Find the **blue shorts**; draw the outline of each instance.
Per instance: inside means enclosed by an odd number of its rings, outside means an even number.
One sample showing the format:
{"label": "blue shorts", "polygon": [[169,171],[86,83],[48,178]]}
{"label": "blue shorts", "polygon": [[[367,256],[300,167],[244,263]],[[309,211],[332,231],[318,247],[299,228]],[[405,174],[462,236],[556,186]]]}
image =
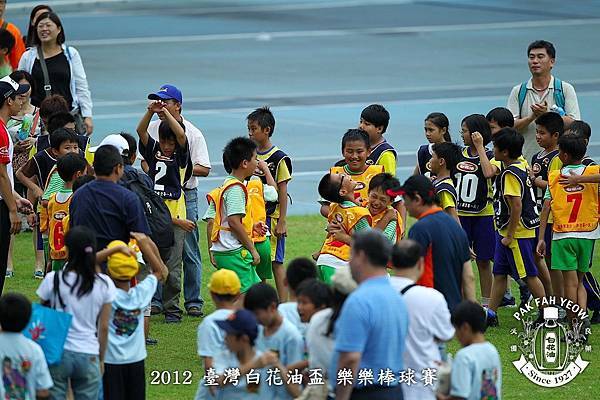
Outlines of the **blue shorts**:
{"label": "blue shorts", "polygon": [[271,233],[270,239],[271,245],[271,256],[272,262],[282,264],[284,263],[285,253],[285,247],[286,237],[284,236],[278,238],[274,233],[278,220],[277,218],[273,218],[268,216],[266,219],[266,223]]}
{"label": "blue shorts", "polygon": [[459,216],[462,228],[466,232],[469,242],[469,243],[476,255],[476,259],[485,261],[494,259],[494,252],[495,234],[493,216]]}
{"label": "blue shorts", "polygon": [[503,237],[498,233],[496,233],[496,240],[493,270],[493,275],[510,275],[516,280],[527,277],[534,277],[538,275],[538,271],[534,259],[534,253],[536,245],[536,238],[514,239],[508,248],[501,243]]}
{"label": "blue shorts", "polygon": [[[546,257],[551,257],[551,248],[553,233],[553,224],[547,224],[546,230],[544,235],[544,239],[546,246]],[[536,228],[536,238],[539,238],[539,228],[540,227]],[[550,265],[547,266],[550,268]]]}

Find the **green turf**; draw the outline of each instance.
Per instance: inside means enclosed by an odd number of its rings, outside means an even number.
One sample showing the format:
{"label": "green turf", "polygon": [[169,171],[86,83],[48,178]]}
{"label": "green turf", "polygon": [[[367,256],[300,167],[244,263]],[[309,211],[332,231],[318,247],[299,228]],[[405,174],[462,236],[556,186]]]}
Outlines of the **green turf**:
{"label": "green turf", "polygon": [[[151,335],[159,340],[158,346],[149,347],[146,365],[148,398],[155,399],[192,398],[203,372],[196,354],[196,329],[201,319],[185,316],[182,325],[165,325],[161,317],[152,317]],[[597,398],[600,393],[598,382],[598,368],[600,368],[600,340],[597,334],[592,335],[589,342],[594,350],[591,354],[583,354],[583,358],[591,363],[588,368],[573,381],[564,387],[555,389],[541,388],[531,383],[510,364],[520,356],[510,353],[510,345],[517,344],[509,332],[512,327],[520,328],[520,324],[510,314],[517,310],[513,308],[500,310],[500,328],[491,329],[487,334],[487,338],[496,346],[501,355],[503,366],[503,391],[505,399],[528,399],[561,400],[571,398]],[[287,240],[287,260],[300,256],[308,256],[318,249],[324,237],[324,219],[317,216],[298,216],[289,218],[288,226],[289,232]],[[30,234],[23,234],[18,236],[15,247],[15,257],[16,273],[15,277],[6,281],[6,290],[23,293],[35,300],[35,290],[40,281],[32,279],[33,263]],[[150,385],[151,371],[171,371],[171,381],[175,381],[174,371],[179,371],[179,381],[184,382],[184,371],[192,371],[192,384]],[[201,244],[203,259],[203,297],[207,301],[204,310],[206,315],[215,309],[205,288],[210,274],[215,270],[207,261],[206,241],[202,235]],[[460,347],[454,339],[448,347],[453,354]],[[204,226],[200,226],[200,232],[204,233]]]}

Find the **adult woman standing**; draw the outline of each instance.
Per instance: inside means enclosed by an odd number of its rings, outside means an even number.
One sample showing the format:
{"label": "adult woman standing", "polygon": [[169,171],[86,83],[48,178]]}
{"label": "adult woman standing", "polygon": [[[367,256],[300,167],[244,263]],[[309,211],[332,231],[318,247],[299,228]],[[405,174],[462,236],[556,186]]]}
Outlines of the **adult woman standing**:
{"label": "adult woman standing", "polygon": [[92,102],[86,75],[80,55],[75,48],[65,45],[65,33],[59,17],[54,12],[45,12],[39,16],[35,24],[33,43],[36,47],[29,48],[23,55],[19,63],[19,69],[30,72],[36,84],[36,89],[32,94],[32,104],[38,107],[43,99],[52,94],[59,94],[65,98],[72,108],[72,112],[76,118],[78,132],[90,135],[93,131],[92,112]]}

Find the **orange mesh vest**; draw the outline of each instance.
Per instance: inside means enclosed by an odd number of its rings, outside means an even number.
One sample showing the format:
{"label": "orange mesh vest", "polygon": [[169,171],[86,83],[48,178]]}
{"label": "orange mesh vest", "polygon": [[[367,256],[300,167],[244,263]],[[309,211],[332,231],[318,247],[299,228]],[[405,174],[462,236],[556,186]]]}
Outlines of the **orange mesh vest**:
{"label": "orange mesh vest", "polygon": [[229,179],[219,188],[212,190],[207,196],[208,202],[213,201],[215,205],[215,217],[213,225],[213,229],[211,235],[211,242],[217,242],[219,237],[220,231],[230,231],[229,227],[223,225],[222,217],[223,203],[223,193],[229,188],[235,185],[238,185],[243,188],[245,194],[246,206],[246,215],[242,220],[243,225],[248,236],[252,238],[252,225],[251,212],[248,191],[245,185],[237,179]]}
{"label": "orange mesh vest", "polygon": [[[347,207],[343,207],[339,204],[333,202],[330,207],[330,211],[328,217],[328,221],[337,221],[342,225],[346,233],[351,235],[353,228],[360,219],[366,216],[370,218],[370,214],[366,208],[358,206]],[[321,250],[321,254],[329,254],[347,262],[350,257],[350,246],[343,242],[335,240],[329,233]]]}
{"label": "orange mesh vest", "polygon": [[[360,198],[363,206],[367,204],[368,198],[368,187],[371,179],[376,175],[384,172],[384,167],[381,165],[371,165],[361,174],[348,174],[352,179],[354,181],[358,183],[355,189],[354,196],[355,200],[356,199]],[[346,174],[344,167],[333,167],[329,170],[331,174],[339,174],[343,173]]]}
{"label": "orange mesh vest", "polygon": [[[401,216],[395,209],[396,218],[395,216],[396,224],[396,242],[399,242],[402,238],[404,232],[403,231],[403,221]],[[371,215],[371,227],[375,227],[380,220],[384,217],[387,210],[384,211],[376,215]]]}
{"label": "orange mesh vest", "polygon": [[50,258],[54,260],[63,260],[67,258],[67,250],[65,246],[65,236],[68,230],[68,224],[69,206],[72,198],[72,194],[65,203],[58,202],[54,193],[50,198],[47,208],[48,222],[49,247],[50,251]]}

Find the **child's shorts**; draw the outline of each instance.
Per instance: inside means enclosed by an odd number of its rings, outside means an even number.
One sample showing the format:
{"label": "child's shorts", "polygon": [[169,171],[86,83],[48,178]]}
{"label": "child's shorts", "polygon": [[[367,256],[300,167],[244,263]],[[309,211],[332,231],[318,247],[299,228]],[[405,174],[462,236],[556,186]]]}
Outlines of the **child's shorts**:
{"label": "child's shorts", "polygon": [[256,249],[260,256],[260,263],[255,266],[256,272],[261,280],[272,279],[273,277],[272,271],[271,254],[271,244],[267,237],[267,240],[255,244]]}
{"label": "child's shorts", "polygon": [[52,267],[52,271],[58,271],[62,270],[65,265],[67,260],[63,260],[52,260],[51,263]]}
{"label": "child's shorts", "polygon": [[333,267],[322,265],[318,265],[317,267],[318,273],[320,280],[329,285],[333,284],[332,283],[332,278],[335,273],[337,269]]}
{"label": "child's shorts", "polygon": [[[546,230],[544,235],[544,239],[546,246],[546,257],[551,257],[552,240],[553,234],[553,224],[547,224]],[[539,228],[540,227],[536,228],[536,238],[540,239],[539,238]],[[550,268],[550,265],[547,266]]]}
{"label": "child's shorts", "polygon": [[566,239],[552,240],[552,251],[553,255],[552,264],[552,269],[564,271],[576,271],[584,273],[589,271],[590,265],[590,260],[592,256],[594,245],[594,239],[570,238],[564,238]]}
{"label": "child's shorts", "polygon": [[510,275],[516,280],[521,278],[530,277],[534,277],[538,275],[538,271],[534,259],[534,253],[536,245],[536,238],[513,239],[509,247],[504,246],[501,242],[503,237],[497,232],[496,240],[493,270],[493,275]]}
{"label": "child's shorts", "polygon": [[218,269],[225,268],[235,272],[240,280],[241,284],[241,293],[245,293],[251,286],[261,281],[253,265],[252,266],[253,259],[252,255],[247,249],[243,247],[239,249],[225,252],[212,252]]}
{"label": "child's shorts", "polygon": [[277,225],[279,219],[277,218],[267,217],[266,223],[271,233],[270,242],[271,240],[271,260],[276,263],[283,264],[285,256],[285,247],[286,237],[284,236],[278,238],[275,234],[275,228]]}
{"label": "child's shorts", "polygon": [[485,261],[494,259],[494,255],[495,231],[494,227],[493,216],[459,216],[462,228],[466,232],[469,242],[469,243],[476,255],[476,259]]}

